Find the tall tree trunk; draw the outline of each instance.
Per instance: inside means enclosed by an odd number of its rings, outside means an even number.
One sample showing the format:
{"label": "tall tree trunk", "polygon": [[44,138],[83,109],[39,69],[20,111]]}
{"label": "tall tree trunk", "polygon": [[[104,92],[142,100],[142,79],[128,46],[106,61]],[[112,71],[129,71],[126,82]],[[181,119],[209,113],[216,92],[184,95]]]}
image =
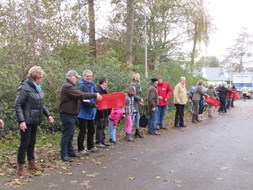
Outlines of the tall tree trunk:
{"label": "tall tree trunk", "polygon": [[196,47],[198,38],[197,39],[198,25],[196,20],[194,24],[195,24],[194,32],[193,41],[193,48],[191,54],[190,66],[190,70],[191,74],[193,74],[195,62],[196,51]]}
{"label": "tall tree trunk", "polygon": [[94,57],[96,57],[96,48],[95,31],[95,17],[94,4],[94,0],[88,0],[89,16],[89,40],[90,54]]}
{"label": "tall tree trunk", "polygon": [[133,37],[134,15],[134,0],[127,0],[127,16],[126,21],[127,27],[126,40],[126,44],[125,57],[126,63],[131,64],[132,64],[132,51],[133,41]]}

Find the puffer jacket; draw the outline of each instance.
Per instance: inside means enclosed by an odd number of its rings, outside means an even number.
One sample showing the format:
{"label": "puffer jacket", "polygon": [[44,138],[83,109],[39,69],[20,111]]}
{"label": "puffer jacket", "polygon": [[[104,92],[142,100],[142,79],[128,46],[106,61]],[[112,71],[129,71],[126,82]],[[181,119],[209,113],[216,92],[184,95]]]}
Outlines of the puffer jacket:
{"label": "puffer jacket", "polygon": [[[84,119],[87,120],[94,120],[96,115],[96,113],[97,111],[95,98],[89,98],[90,102],[89,103],[81,101],[80,106],[79,115],[78,113],[78,118]],[[93,82],[88,82],[82,79],[79,82],[78,89],[83,92],[99,93],[95,86]]]}
{"label": "puffer jacket", "polygon": [[16,98],[15,103],[15,109],[18,123],[24,122],[29,125],[37,125],[41,124],[44,114],[47,118],[51,115],[47,108],[44,105],[44,95],[43,91],[37,92],[36,89],[35,85],[30,79],[26,79],[26,80],[21,81]]}

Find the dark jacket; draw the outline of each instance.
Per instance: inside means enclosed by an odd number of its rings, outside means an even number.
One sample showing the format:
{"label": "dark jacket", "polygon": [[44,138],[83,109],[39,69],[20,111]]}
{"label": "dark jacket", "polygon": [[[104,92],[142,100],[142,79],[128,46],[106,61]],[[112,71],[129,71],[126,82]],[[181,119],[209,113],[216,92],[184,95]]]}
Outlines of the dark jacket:
{"label": "dark jacket", "polygon": [[42,122],[43,114],[48,117],[51,115],[48,110],[44,105],[44,95],[43,91],[37,92],[36,89],[35,85],[30,79],[26,79],[26,80],[21,81],[16,98],[15,103],[15,108],[17,119],[19,123],[24,122],[29,125],[38,125]]}
{"label": "dark jacket", "polygon": [[59,110],[60,114],[64,114],[76,116],[78,114],[79,110],[78,101],[80,100],[94,98],[97,96],[96,93],[85,93],[80,91],[72,82],[67,79],[66,80],[63,84],[60,91],[60,99]]}
{"label": "dark jacket", "polygon": [[147,100],[149,108],[151,109],[157,106],[158,106],[158,93],[156,87],[152,84],[151,84],[148,90],[148,93]]}
{"label": "dark jacket", "polygon": [[218,93],[219,99],[222,100],[226,100],[227,96],[227,93],[230,92],[232,92],[225,87],[223,86],[219,89]]}
{"label": "dark jacket", "polygon": [[[108,109],[106,110],[97,110],[97,113],[96,118],[101,119],[107,118],[110,112],[110,110]],[[98,86],[97,89],[100,95],[101,93],[101,95],[104,94],[108,94],[107,90],[102,88],[101,86]]]}
{"label": "dark jacket", "polygon": [[[78,114],[78,118],[84,119],[87,120],[94,120],[96,115],[96,111],[97,111],[95,98],[91,97],[93,98],[89,98],[90,102],[81,102],[80,105],[80,109]],[[98,92],[93,82],[88,82],[82,79],[79,82],[78,89],[82,92],[94,93],[94,92],[98,93]]]}

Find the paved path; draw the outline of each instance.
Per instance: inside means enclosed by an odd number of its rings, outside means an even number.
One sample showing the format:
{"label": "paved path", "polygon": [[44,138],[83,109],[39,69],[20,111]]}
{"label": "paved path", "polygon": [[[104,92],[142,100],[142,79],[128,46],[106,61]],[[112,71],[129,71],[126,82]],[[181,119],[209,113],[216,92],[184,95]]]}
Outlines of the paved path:
{"label": "paved path", "polygon": [[176,129],[172,128],[167,131],[163,131],[162,136],[149,136],[143,139],[139,139],[134,143],[128,143],[124,142],[113,147],[109,150],[103,150],[100,154],[94,157],[99,157],[99,162],[85,159],[77,161],[71,166],[69,170],[53,170],[44,176],[33,177],[32,181],[18,189],[31,190],[38,189],[77,190],[81,189],[104,190],[211,190],[248,190],[253,189],[253,100],[235,102],[235,108],[231,110],[226,114],[216,114],[213,119],[207,119],[197,124],[188,123],[188,128]]}

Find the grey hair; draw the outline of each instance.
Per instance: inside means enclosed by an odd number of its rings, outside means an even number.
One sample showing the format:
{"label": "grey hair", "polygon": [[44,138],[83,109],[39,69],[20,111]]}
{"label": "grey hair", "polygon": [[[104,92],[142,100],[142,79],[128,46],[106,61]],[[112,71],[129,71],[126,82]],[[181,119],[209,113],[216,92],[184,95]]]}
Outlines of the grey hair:
{"label": "grey hair", "polygon": [[90,70],[88,69],[83,72],[83,76],[84,76],[88,73],[91,73],[93,76],[93,72]]}

